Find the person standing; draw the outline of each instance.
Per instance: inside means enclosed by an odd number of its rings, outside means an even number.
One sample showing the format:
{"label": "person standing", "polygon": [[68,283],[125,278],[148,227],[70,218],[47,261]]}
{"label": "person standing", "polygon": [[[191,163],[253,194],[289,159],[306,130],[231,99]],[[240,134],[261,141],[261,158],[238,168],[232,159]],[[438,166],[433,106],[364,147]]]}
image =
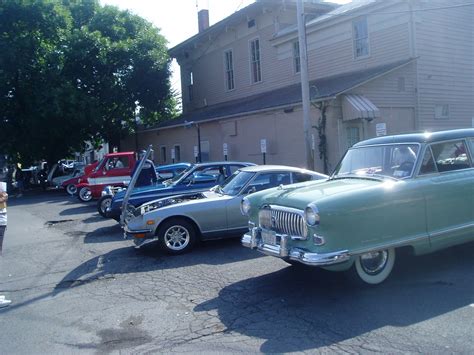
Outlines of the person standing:
{"label": "person standing", "polygon": [[[7,224],[7,205],[6,203],[8,199],[8,195],[6,191],[6,183],[0,182],[0,257],[2,254],[2,249],[3,241]],[[0,295],[0,308],[8,306],[11,302],[10,300],[6,299],[4,295]]]}
{"label": "person standing", "polygon": [[[135,187],[149,186],[157,182],[158,179],[156,171],[155,166],[152,160],[146,159],[143,166],[141,171],[136,181]],[[141,151],[139,154],[139,158],[136,162],[133,170],[131,175],[132,179],[138,167],[140,162],[144,157],[146,155],[146,151]]]}
{"label": "person standing", "polygon": [[21,197],[23,195],[24,185],[24,174],[22,170],[21,164],[18,163],[16,167],[15,178],[17,185],[18,192],[17,197]]}
{"label": "person standing", "polygon": [[2,248],[4,236],[7,224],[7,205],[8,195],[6,191],[7,190],[3,188],[3,186],[7,187],[5,183],[0,183],[0,255],[2,255]]}

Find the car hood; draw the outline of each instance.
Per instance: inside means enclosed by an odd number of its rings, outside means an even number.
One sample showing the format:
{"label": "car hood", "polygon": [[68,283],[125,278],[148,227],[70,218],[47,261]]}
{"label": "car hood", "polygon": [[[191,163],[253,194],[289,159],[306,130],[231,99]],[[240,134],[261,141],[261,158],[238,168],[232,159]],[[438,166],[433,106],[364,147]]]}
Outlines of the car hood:
{"label": "car hood", "polygon": [[191,193],[169,196],[171,197],[162,198],[147,202],[141,205],[140,208],[142,208],[147,212],[151,212],[158,209],[169,208],[167,207],[173,206],[181,208],[187,205],[191,205],[215,202],[213,201],[233,198],[235,196],[224,195],[211,191],[207,191],[203,192]]}
{"label": "car hood", "polygon": [[[150,185],[151,186],[134,187],[133,191],[131,195],[132,196],[137,196],[146,195],[150,193],[150,192],[159,191],[172,191],[174,187],[173,185],[167,185],[159,183],[158,184]],[[125,197],[126,189],[115,194],[114,199],[115,200],[121,200]]]}
{"label": "car hood", "polygon": [[303,186],[291,186],[293,185],[279,187],[268,191],[268,193],[263,196],[260,204],[269,204],[282,205],[299,209],[304,209],[309,203],[318,201],[338,195],[345,194],[380,185],[383,181],[369,179],[353,178],[329,180]]}

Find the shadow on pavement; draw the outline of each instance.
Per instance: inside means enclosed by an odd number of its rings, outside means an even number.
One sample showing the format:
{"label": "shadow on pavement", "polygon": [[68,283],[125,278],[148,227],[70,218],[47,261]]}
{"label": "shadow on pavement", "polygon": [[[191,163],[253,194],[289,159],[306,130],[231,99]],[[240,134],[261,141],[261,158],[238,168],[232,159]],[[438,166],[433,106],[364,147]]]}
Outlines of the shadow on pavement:
{"label": "shadow on pavement", "polygon": [[[97,243],[112,242],[116,241],[123,240],[123,233],[120,225],[117,223],[111,226],[102,227],[95,230],[86,234],[84,239],[84,243]],[[99,216],[100,220],[103,220],[103,217]],[[91,219],[93,218],[95,217],[91,217]]]}
{"label": "shadow on pavement", "polygon": [[237,332],[253,338],[265,339],[260,351],[264,353],[282,353],[312,350],[338,343],[387,326],[403,327],[424,321],[467,306],[473,302],[474,288],[474,274],[469,274],[470,279],[459,277],[474,266],[472,255],[474,251],[474,242],[430,255],[420,256],[407,256],[397,260],[398,264],[393,274],[385,283],[375,287],[358,287],[353,284],[341,273],[335,273],[315,268],[305,268],[289,266],[276,272],[244,280],[224,287],[216,298],[200,304],[193,309],[197,312],[210,312],[217,311],[220,321],[227,327],[226,332]]}

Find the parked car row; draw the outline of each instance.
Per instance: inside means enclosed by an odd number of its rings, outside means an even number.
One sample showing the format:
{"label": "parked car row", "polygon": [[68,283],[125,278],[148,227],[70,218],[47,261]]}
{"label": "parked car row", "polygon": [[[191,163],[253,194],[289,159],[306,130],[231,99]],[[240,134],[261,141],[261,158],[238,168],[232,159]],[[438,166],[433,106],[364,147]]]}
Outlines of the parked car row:
{"label": "parked car row", "polygon": [[[365,284],[379,284],[388,278],[395,264],[396,256],[401,249],[407,249],[416,254],[423,254],[474,240],[474,128],[449,131],[379,137],[358,143],[349,149],[330,176],[299,168],[276,165],[260,166],[243,162],[216,162],[181,165],[179,172],[174,165],[163,167],[160,181],[149,186],[134,188],[125,196],[127,190],[123,174],[120,181],[108,175],[111,156],[99,163],[87,179],[91,192],[106,186],[98,206],[99,211],[105,218],[112,218],[122,223],[125,237],[133,241],[136,249],[155,241],[169,254],[181,254],[189,251],[201,240],[240,237],[242,245],[264,254],[280,258],[292,265],[314,266],[334,271],[346,271],[356,281]],[[115,187],[105,185],[112,182],[116,183]],[[122,208],[126,197],[129,202]],[[164,169],[169,175],[164,178]]]}

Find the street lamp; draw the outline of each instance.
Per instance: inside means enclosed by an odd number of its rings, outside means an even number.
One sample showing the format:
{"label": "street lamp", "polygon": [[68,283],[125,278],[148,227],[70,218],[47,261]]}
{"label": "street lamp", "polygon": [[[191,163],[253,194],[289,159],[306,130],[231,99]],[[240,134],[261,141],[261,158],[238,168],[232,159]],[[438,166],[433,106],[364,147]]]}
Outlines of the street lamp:
{"label": "street lamp", "polygon": [[190,127],[195,127],[197,128],[198,142],[198,146],[197,144],[198,150],[198,156],[196,157],[196,161],[197,163],[201,163],[201,145],[200,128],[199,124],[193,121],[187,122],[189,121],[185,121],[184,123],[184,127],[187,129],[192,128]]}

